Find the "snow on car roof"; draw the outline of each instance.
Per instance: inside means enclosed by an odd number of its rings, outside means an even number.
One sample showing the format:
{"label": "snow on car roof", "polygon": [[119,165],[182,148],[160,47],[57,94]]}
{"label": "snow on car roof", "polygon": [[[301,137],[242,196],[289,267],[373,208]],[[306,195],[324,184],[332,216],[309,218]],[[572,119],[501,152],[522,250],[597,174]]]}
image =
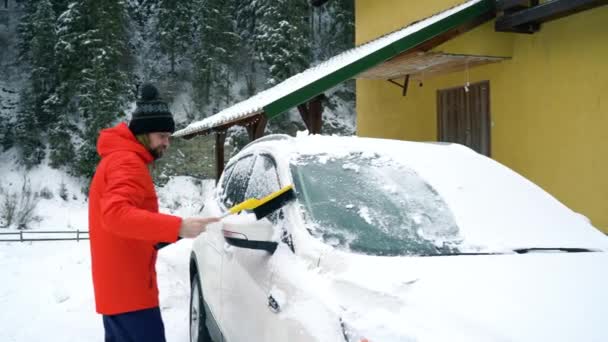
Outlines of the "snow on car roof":
{"label": "snow on car roof", "polygon": [[264,107],[278,100],[295,91],[353,63],[358,60],[403,38],[480,2],[482,0],[471,0],[464,3],[412,24],[406,27],[344,52],[303,72],[289,78],[275,86],[263,91],[248,99],[238,103],[200,121],[194,122],[185,128],[174,133],[174,137],[180,137],[200,132],[259,114],[264,111]]}
{"label": "snow on car roof", "polygon": [[452,211],[463,237],[469,244],[488,247],[494,250],[539,247],[574,247],[608,250],[608,237],[593,227],[585,217],[574,212],[538,186],[507,167],[462,145],[443,143],[427,143],[354,137],[323,136],[317,135],[312,136],[301,135],[290,140],[263,141],[254,145],[272,150],[279,158],[292,161],[302,155],[322,155],[338,158],[356,152],[387,156],[416,172],[442,196]]}

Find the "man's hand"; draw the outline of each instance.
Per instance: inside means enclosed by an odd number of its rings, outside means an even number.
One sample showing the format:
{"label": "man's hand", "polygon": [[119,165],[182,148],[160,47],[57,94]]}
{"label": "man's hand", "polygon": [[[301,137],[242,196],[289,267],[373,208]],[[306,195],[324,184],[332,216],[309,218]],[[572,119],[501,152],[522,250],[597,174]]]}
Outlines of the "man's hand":
{"label": "man's hand", "polygon": [[209,217],[205,218],[195,217],[188,218],[183,218],[178,235],[183,238],[194,238],[206,230],[206,226],[211,223],[217,222],[221,219],[217,217]]}

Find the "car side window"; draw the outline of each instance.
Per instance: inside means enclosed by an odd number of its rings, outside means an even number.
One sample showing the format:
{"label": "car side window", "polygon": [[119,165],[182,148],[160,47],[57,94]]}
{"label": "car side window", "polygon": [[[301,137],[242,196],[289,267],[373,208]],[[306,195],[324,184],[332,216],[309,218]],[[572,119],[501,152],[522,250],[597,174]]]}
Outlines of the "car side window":
{"label": "car side window", "polygon": [[259,155],[255,161],[245,196],[245,198],[250,198],[254,197],[260,199],[280,189],[278,175],[275,164],[271,158],[265,155]]}
{"label": "car side window", "polygon": [[[273,160],[268,156],[263,154],[258,156],[254,165],[252,174],[246,194],[246,198],[252,198],[252,197],[260,199],[280,190],[280,186],[277,169]],[[276,225],[282,216],[281,210],[278,210],[266,217]]]}
{"label": "car side window", "polygon": [[223,171],[221,180],[220,181],[220,185],[218,189],[218,193],[221,201],[225,203],[226,195],[226,190],[229,178],[234,168],[234,164],[232,164]]}
{"label": "car side window", "polygon": [[252,169],[252,165],[254,160],[254,156],[250,155],[239,160],[234,167],[225,188],[225,194],[223,201],[227,208],[229,208],[241,202],[245,199],[245,194]]}

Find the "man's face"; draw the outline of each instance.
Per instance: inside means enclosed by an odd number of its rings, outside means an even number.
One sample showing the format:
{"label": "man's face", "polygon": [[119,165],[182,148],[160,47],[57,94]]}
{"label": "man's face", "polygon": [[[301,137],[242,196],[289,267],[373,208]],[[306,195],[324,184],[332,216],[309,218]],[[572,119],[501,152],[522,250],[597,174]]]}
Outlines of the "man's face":
{"label": "man's face", "polygon": [[168,148],[170,144],[169,139],[172,133],[166,132],[154,132],[148,134],[150,143],[150,151],[154,158],[157,159],[161,157]]}

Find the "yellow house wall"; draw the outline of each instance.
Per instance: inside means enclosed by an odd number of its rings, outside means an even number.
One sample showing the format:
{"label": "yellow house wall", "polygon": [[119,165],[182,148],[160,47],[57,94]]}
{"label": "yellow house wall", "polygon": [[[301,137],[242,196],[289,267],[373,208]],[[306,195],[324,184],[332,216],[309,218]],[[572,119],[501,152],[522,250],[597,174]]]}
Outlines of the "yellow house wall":
{"label": "yellow house wall", "polygon": [[[589,217],[596,227],[608,233],[608,25],[608,7],[601,7],[545,24],[539,33],[530,35],[493,32],[493,23],[486,24],[435,49],[455,53],[475,53],[501,56],[510,55],[512,59],[499,63],[469,69],[470,83],[486,80],[490,81],[492,157],[523,175],[542,187],[572,209]],[[447,75],[424,80],[422,88],[411,82],[406,98],[401,96],[401,89],[386,81],[357,80],[357,120],[358,134],[363,136],[422,141],[437,140],[437,123],[436,90],[463,85],[466,81],[466,72],[457,72]],[[398,8],[410,8],[400,3],[414,3],[410,1],[386,1],[392,5],[378,5],[384,1],[356,0],[357,41],[365,41],[384,33],[383,29],[391,30],[402,26]],[[410,21],[428,15],[426,8],[421,16],[408,12],[407,17]],[[430,2],[421,2],[412,8],[412,12]],[[446,8],[452,5],[450,1],[445,1]],[[382,23],[390,20],[394,24]]]}

